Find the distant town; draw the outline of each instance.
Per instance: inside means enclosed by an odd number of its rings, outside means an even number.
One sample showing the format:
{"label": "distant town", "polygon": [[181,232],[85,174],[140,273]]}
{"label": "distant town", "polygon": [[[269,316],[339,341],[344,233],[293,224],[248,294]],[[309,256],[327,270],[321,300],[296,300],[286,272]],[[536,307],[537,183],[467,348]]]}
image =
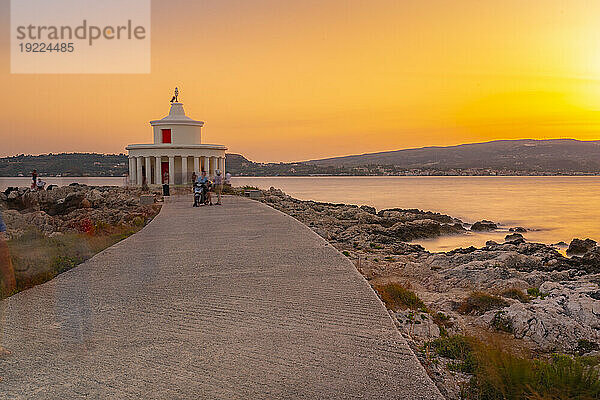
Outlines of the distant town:
{"label": "distant town", "polygon": [[[600,175],[600,169],[592,168],[581,169],[565,168],[526,168],[458,167],[442,168],[438,166],[416,167],[410,168],[400,165],[380,165],[376,164],[356,165],[322,165],[312,161],[289,163],[267,163],[253,162],[238,154],[226,154],[226,170],[235,176],[259,177],[264,176],[554,176],[558,175],[569,176]],[[11,157],[0,158],[0,176],[7,177],[28,176],[35,168],[41,176],[55,177],[60,176],[67,177],[72,176],[118,177],[126,175],[128,170],[128,159],[125,154],[64,153],[33,156],[29,155],[19,155]]]}

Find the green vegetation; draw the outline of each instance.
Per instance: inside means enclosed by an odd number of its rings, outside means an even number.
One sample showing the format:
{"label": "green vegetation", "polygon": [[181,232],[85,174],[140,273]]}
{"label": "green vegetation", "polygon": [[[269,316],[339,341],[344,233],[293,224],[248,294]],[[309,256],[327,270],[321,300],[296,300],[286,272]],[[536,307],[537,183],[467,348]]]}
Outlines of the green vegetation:
{"label": "green vegetation", "polygon": [[512,333],[514,330],[511,320],[507,318],[504,311],[497,311],[494,316],[491,322],[491,326],[495,328],[496,330],[509,333]]}
{"label": "green vegetation", "polygon": [[522,303],[526,303],[530,302],[531,299],[528,294],[526,294],[520,290],[515,288],[511,289],[508,289],[501,293],[501,296],[508,298],[511,298],[519,301]]}
{"label": "green vegetation", "polygon": [[576,347],[576,352],[581,356],[590,352],[600,350],[600,345],[597,343],[590,341],[586,339],[579,339],[578,342],[577,349]]}
{"label": "green vegetation", "polygon": [[530,288],[527,290],[527,294],[532,297],[535,298],[539,297],[539,298],[543,300],[548,294],[540,291],[539,288]]}
{"label": "green vegetation", "polygon": [[437,327],[443,328],[452,326],[452,322],[450,321],[450,317],[446,314],[442,312],[432,312],[431,315],[433,322],[439,326]]}
{"label": "green vegetation", "polygon": [[405,309],[420,310],[426,313],[426,307],[422,300],[412,291],[399,284],[391,283],[392,284],[380,285],[374,285],[374,289],[378,292],[382,300],[388,309],[394,310]]}
{"label": "green vegetation", "polygon": [[351,256],[349,255],[351,254],[347,251],[346,250],[342,251],[342,254],[347,257]]}
{"label": "green vegetation", "polygon": [[481,292],[472,292],[469,296],[462,301],[458,308],[458,311],[463,314],[480,315],[484,314],[485,312],[501,308],[507,306],[508,302],[500,297]]}
{"label": "green vegetation", "polygon": [[597,369],[590,367],[579,359],[563,355],[554,355],[549,361],[531,359],[517,356],[505,351],[480,345],[475,350],[477,362],[474,375],[465,391],[463,398],[471,400],[512,400],[522,399],[539,400],[570,399],[587,400],[598,399],[600,395],[600,377]]}
{"label": "green vegetation", "polygon": [[564,355],[554,355],[548,360],[536,359],[520,356],[499,348],[481,343],[475,339],[458,335],[436,339],[429,344],[437,355],[453,360],[448,366],[450,370],[472,374],[469,384],[462,390],[462,398],[469,400],[548,400],[571,399],[589,400],[600,398],[600,373],[596,367],[600,360],[590,357],[572,357]]}
{"label": "green vegetation", "polygon": [[0,176],[17,176],[21,174],[29,177],[32,170],[36,168],[40,176],[52,176],[60,174],[63,176],[124,176],[128,171],[128,159],[126,154],[115,154],[111,155],[92,153],[70,153],[52,154],[48,154],[35,156],[29,155],[19,155],[11,157],[0,158]]}
{"label": "green vegetation", "polygon": [[431,347],[440,356],[454,360],[448,367],[451,370],[459,372],[472,373],[475,371],[476,363],[474,352],[474,341],[471,339],[461,335],[452,335],[454,336],[442,337],[435,340],[430,343]]}
{"label": "green vegetation", "polygon": [[83,220],[79,226],[81,233],[69,233],[52,237],[48,237],[36,231],[31,231],[16,239],[12,239],[7,242],[15,274],[17,286],[14,293],[2,293],[2,298],[45,282],[64,272],[69,270],[101,251],[124,239],[139,230],[141,226],[135,228],[106,226],[106,224],[93,224],[87,220]]}

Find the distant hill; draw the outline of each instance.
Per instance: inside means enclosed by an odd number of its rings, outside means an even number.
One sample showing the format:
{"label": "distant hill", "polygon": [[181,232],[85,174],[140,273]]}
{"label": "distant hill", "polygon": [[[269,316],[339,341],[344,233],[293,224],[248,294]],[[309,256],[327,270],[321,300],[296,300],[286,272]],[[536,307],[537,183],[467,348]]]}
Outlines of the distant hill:
{"label": "distant hill", "polygon": [[37,169],[41,176],[54,176],[58,175],[67,176],[122,176],[128,172],[128,159],[126,155],[122,154],[114,154],[110,155],[93,153],[68,153],[52,154],[48,154],[35,156],[29,155],[19,155],[11,157],[0,158],[0,176],[19,176],[20,174],[28,177],[33,169]]}
{"label": "distant hill", "polygon": [[430,168],[444,170],[455,168],[466,169],[472,168],[485,169],[505,169],[522,171],[587,172],[600,172],[600,141],[582,141],[570,139],[535,140],[525,139],[523,140],[504,140],[444,147],[427,147],[330,158],[307,161],[309,165],[347,167],[373,165],[393,165],[399,168]]}
{"label": "distant hill", "polygon": [[[226,154],[226,170],[235,176],[287,176],[344,175],[348,176],[365,175],[563,175],[600,174],[600,141],[581,141],[569,139],[537,140],[526,139],[522,140],[505,140],[445,147],[429,147],[391,151],[290,163],[259,163],[251,161],[239,154]],[[125,154],[110,155],[91,153],[63,153],[34,156],[22,155],[0,158],[0,176],[28,176],[34,168],[43,176],[122,176],[128,172],[128,160]]]}
{"label": "distant hill", "polygon": [[[22,176],[29,176],[35,168],[41,176],[122,176],[128,173],[128,157],[124,154],[73,153],[52,154],[36,155],[19,155],[10,157],[0,158],[0,176],[9,177]],[[245,169],[251,169],[256,164],[237,154],[226,154],[226,160],[227,170],[236,174]]]}

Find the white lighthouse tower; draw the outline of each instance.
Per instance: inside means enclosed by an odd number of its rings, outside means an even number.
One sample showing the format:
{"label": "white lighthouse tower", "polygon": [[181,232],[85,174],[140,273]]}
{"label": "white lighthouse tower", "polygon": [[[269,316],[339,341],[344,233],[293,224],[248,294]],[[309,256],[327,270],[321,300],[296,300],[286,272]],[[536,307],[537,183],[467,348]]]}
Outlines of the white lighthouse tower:
{"label": "white lighthouse tower", "polygon": [[129,176],[130,184],[140,186],[145,178],[147,184],[185,184],[191,181],[191,176],[194,171],[198,176],[202,170],[206,171],[209,176],[214,176],[217,169],[225,172],[225,153],[227,149],[224,145],[208,144],[202,144],[201,130],[205,122],[195,120],[185,115],[183,104],[177,101],[178,93],[177,89],[171,105],[169,114],[162,119],[150,121],[153,131],[154,144],[133,144],[126,147],[129,155]]}

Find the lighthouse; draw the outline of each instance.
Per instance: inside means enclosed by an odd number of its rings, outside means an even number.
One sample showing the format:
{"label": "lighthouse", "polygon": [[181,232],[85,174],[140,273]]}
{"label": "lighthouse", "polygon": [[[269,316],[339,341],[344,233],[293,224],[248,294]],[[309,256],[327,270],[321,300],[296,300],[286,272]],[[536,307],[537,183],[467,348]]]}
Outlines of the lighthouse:
{"label": "lighthouse", "polygon": [[146,184],[189,184],[193,171],[199,176],[201,171],[205,171],[210,176],[214,176],[217,170],[225,172],[225,153],[227,149],[224,145],[202,143],[202,128],[205,122],[192,119],[185,114],[183,103],[178,101],[178,91],[171,102],[169,114],[161,119],[149,121],[153,131],[153,144],[131,144],[126,147],[129,158],[129,184],[135,186],[141,186],[145,177]]}

